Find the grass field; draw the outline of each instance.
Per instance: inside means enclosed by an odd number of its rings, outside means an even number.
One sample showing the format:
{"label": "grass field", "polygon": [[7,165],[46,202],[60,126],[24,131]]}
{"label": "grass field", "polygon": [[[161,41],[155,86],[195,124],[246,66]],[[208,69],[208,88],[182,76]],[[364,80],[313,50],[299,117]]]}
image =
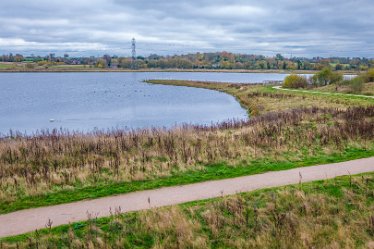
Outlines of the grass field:
{"label": "grass field", "polygon": [[0,63],[0,70],[5,69],[9,69],[14,68],[14,65],[10,63]]}
{"label": "grass field", "polygon": [[33,71],[37,72],[42,71],[69,71],[90,70],[89,66],[81,65],[47,65],[49,64],[43,65],[39,65],[36,63],[0,63],[0,73],[3,69],[4,72],[26,72]]}
{"label": "grass field", "polygon": [[52,132],[29,137],[15,135],[0,139],[0,214],[26,208],[62,203],[146,189],[259,173],[271,170],[281,170],[299,166],[304,166],[373,156],[374,152],[373,122],[374,114],[373,100],[364,100],[339,96],[333,97],[294,93],[280,93],[270,87],[259,86],[168,81],[155,83],[187,85],[223,91],[235,96],[253,117],[247,122],[228,122],[209,127],[201,126],[180,128],[172,130],[157,129],[128,132],[121,131],[97,132],[90,134]]}
{"label": "grass field", "polygon": [[53,68],[62,69],[80,69],[89,68],[89,66],[83,65],[53,65],[48,68],[55,69]]}
{"label": "grass field", "polygon": [[181,205],[125,214],[119,210],[113,211],[112,217],[96,219],[92,214],[87,221],[49,229],[44,229],[33,233],[7,238],[0,240],[0,248],[135,248],[373,248],[374,239],[374,172],[361,175],[340,177],[334,179],[277,188],[261,190],[228,197],[189,203]]}

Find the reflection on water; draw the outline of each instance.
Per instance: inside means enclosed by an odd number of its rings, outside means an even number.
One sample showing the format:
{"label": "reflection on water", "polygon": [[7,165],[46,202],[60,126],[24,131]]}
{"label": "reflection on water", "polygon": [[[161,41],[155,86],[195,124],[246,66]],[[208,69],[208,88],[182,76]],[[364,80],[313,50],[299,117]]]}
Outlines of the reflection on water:
{"label": "reflection on water", "polygon": [[230,82],[261,82],[265,80],[282,80],[285,75],[279,74],[212,73],[167,73],[153,72],[151,73],[28,73],[0,74],[0,133],[8,133],[10,129],[30,133],[41,129],[62,128],[72,130],[89,131],[95,128],[103,129],[116,128],[169,127],[183,123],[196,124],[208,124],[231,119],[247,119],[246,111],[242,109],[233,97],[223,93],[202,89],[144,84],[143,79],[179,79]]}

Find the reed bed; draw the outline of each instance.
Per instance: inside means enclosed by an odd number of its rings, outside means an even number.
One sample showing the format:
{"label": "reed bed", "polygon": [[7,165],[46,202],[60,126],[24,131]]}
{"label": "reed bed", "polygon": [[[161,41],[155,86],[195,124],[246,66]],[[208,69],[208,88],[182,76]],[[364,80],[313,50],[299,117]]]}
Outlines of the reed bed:
{"label": "reed bed", "polygon": [[114,182],[128,182],[158,178],[188,171],[198,171],[209,165],[224,162],[234,167],[238,165],[250,166],[250,161],[259,159],[292,160],[303,154],[311,154],[339,152],[348,147],[372,148],[374,135],[374,106],[369,107],[356,107],[343,110],[331,108],[303,108],[280,112],[273,112],[243,121],[230,121],[208,126],[184,126],[170,130],[164,129],[149,129],[128,131],[120,130],[97,131],[87,134],[59,130],[43,131],[31,136],[14,133],[0,139],[0,199],[5,203],[26,196],[32,196],[61,190]]}

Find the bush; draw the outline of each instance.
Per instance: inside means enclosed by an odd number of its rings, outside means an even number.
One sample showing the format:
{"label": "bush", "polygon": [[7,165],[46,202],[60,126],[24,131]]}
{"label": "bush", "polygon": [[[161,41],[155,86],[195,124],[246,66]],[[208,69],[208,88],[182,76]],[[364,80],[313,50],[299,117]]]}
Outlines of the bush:
{"label": "bush", "polygon": [[356,77],[354,78],[349,81],[349,85],[351,89],[351,92],[354,93],[361,93],[363,88],[364,82],[363,78],[361,77]]}
{"label": "bush", "polygon": [[35,64],[33,63],[26,63],[25,67],[27,68],[25,69],[34,69],[35,68]]}
{"label": "bush", "polygon": [[350,93],[360,93],[362,92],[365,80],[364,77],[360,76],[353,78],[349,80],[344,80],[342,83],[342,85],[347,86],[350,88]]}
{"label": "bush", "polygon": [[363,78],[365,82],[374,82],[374,68],[369,70],[363,75]]}
{"label": "bush", "polygon": [[283,87],[288,88],[306,88],[308,83],[306,78],[302,76],[293,74],[287,76],[284,81],[283,86]]}
{"label": "bush", "polygon": [[38,64],[38,66],[47,66],[48,62],[49,61],[42,60],[44,61],[40,61],[36,64]]}
{"label": "bush", "polygon": [[335,84],[340,82],[343,80],[343,76],[341,73],[337,72],[333,72],[330,68],[326,67],[319,72],[315,74],[312,78],[312,82],[314,86],[323,86],[331,84]]}

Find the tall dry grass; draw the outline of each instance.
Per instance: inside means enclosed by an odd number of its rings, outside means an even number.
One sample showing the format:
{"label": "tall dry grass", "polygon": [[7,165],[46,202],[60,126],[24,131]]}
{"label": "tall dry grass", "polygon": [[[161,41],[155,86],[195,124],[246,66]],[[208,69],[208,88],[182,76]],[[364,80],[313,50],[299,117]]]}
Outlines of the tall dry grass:
{"label": "tall dry grass", "polygon": [[350,145],[367,146],[372,144],[374,136],[374,106],[370,107],[356,107],[343,110],[327,108],[303,108],[287,111],[270,113],[242,121],[225,122],[208,126],[185,126],[171,130],[163,129],[150,129],[131,131],[116,130],[98,131],[87,134],[56,130],[44,131],[32,136],[27,136],[15,133],[0,139],[0,199],[12,200],[21,196],[38,194],[63,188],[70,189],[79,186],[88,186],[102,183],[151,179],[189,170],[200,170],[205,165],[224,161],[231,165],[242,164],[254,159],[268,158],[276,160],[287,159],[298,156],[302,147],[312,154],[322,150],[328,152],[341,150]]}

